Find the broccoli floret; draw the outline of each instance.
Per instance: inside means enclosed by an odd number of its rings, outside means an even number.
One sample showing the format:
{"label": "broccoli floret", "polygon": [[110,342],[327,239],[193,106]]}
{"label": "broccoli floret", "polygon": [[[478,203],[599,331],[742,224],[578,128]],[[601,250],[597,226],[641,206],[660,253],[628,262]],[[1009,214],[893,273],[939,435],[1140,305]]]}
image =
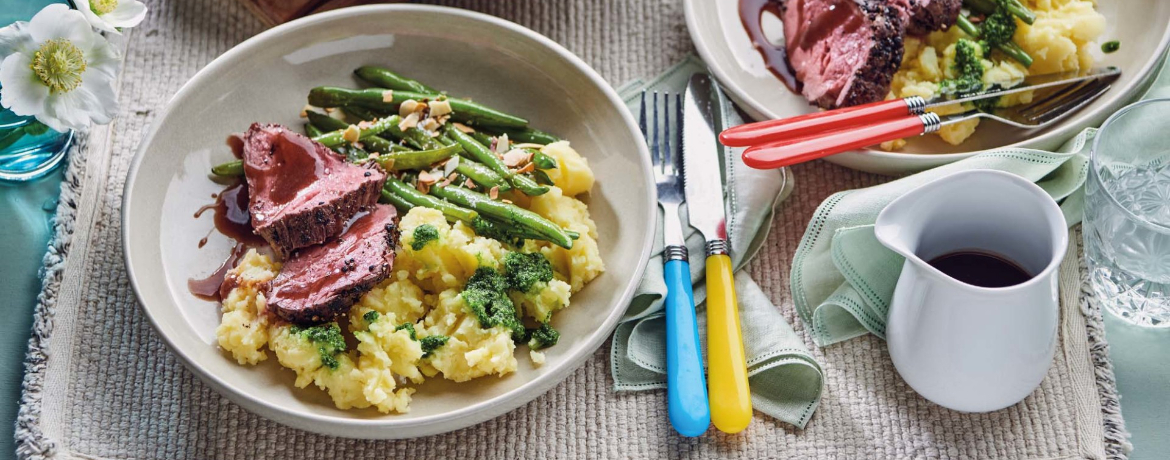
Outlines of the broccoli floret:
{"label": "broccoli floret", "polygon": [[506,255],[503,263],[509,288],[522,292],[530,292],[537,283],[547,283],[553,279],[553,272],[551,264],[542,253],[527,253],[511,252]]}
{"label": "broccoli floret", "polygon": [[494,269],[489,267],[479,267],[468,281],[461,295],[471,312],[476,315],[482,328],[486,329],[497,326],[502,326],[512,331],[513,340],[523,337],[525,331],[523,326],[519,321],[515,306],[511,300],[506,294],[508,283],[504,276]]}
{"label": "broccoli floret", "polygon": [[418,251],[424,248],[429,243],[438,239],[439,235],[437,228],[429,224],[423,224],[416,227],[412,233],[413,237],[411,244],[411,249]]}
{"label": "broccoli floret", "polygon": [[289,332],[304,338],[317,347],[322,365],[334,370],[338,369],[339,363],[335,357],[337,353],[345,352],[346,346],[340,328],[336,322],[309,327],[292,326]]}
{"label": "broccoli floret", "polygon": [[530,348],[537,350],[553,346],[558,342],[560,334],[547,323],[542,323],[539,328],[527,330],[530,337],[528,344]]}
{"label": "broccoli floret", "polygon": [[375,322],[380,316],[379,312],[372,310],[363,315],[363,320],[368,324]]}
{"label": "broccoli floret", "polygon": [[945,93],[964,96],[980,92],[983,88],[982,78],[984,71],[982,62],[983,50],[979,44],[969,39],[959,39],[955,45],[955,53],[953,69],[957,77],[940,82],[940,89]]}
{"label": "broccoli floret", "polygon": [[448,343],[449,337],[441,335],[431,335],[433,336],[428,336],[421,339],[421,346],[423,353],[423,357],[428,357],[436,349]]}
{"label": "broccoli floret", "polygon": [[992,48],[999,45],[1011,42],[1017,27],[1016,19],[1001,1],[1001,5],[992,13],[986,16],[981,26],[980,44],[984,53],[989,53]]}
{"label": "broccoli floret", "polygon": [[409,336],[411,340],[418,341],[415,328],[413,323],[403,323],[395,328],[395,331],[402,330],[404,329],[408,331]]}

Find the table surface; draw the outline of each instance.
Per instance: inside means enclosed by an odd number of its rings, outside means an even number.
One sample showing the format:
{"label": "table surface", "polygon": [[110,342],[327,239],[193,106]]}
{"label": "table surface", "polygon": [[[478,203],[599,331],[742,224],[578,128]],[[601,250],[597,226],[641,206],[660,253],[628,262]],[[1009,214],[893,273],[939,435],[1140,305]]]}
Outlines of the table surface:
{"label": "table surface", "polygon": [[[8,321],[0,323],[0,427],[9,427],[0,431],[0,460],[16,457],[13,436],[23,374],[23,361],[31,329],[32,313],[40,287],[38,274],[50,234],[49,221],[56,203],[63,174],[59,170],[41,179],[30,183],[15,185],[0,184],[0,214],[5,220],[4,231],[0,236],[0,253],[5,255],[0,262],[0,298],[6,299]],[[1170,329],[1156,330],[1134,327],[1106,313],[1106,330],[1121,398],[1122,411],[1134,445],[1133,460],[1162,459],[1170,449],[1170,430],[1164,429],[1170,422],[1170,361]],[[4,16],[31,17],[46,1],[0,0]],[[0,17],[0,24],[7,24],[6,18]]]}

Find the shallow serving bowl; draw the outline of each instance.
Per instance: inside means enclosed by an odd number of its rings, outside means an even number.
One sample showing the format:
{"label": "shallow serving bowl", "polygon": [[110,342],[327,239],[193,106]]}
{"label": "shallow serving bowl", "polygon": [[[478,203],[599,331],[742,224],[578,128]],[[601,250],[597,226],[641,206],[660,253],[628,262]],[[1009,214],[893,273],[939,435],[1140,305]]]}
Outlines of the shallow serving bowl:
{"label": "shallow serving bowl", "polygon": [[[1170,0],[1098,0],[1098,10],[1108,21],[1100,41],[1120,40],[1121,50],[1107,55],[1098,54],[1098,64],[1121,67],[1123,73],[1112,89],[1087,107],[1050,127],[1031,130],[1019,129],[989,121],[982,122],[974,135],[961,145],[953,146],[932,135],[916,138],[900,151],[888,152],[874,148],[827,157],[829,161],[860,170],[885,174],[901,174],[923,170],[969,157],[985,150],[1008,146],[1044,149],[1055,149],[1065,140],[1086,127],[1099,125],[1110,115],[1140,95],[1156,75],[1157,68],[1170,40]],[[791,92],[769,71],[744,30],[738,11],[739,0],[714,1],[704,0],[684,0],[688,29],[697,49],[713,73],[740,107],[757,120],[783,118],[816,111],[801,95]],[[769,30],[779,29],[779,19],[763,25]],[[782,43],[782,31],[773,35]]]}
{"label": "shallow serving bowl", "polygon": [[[330,435],[367,438],[403,438],[434,434],[466,427],[503,414],[543,394],[584,362],[609,337],[632,295],[652,247],[655,210],[648,155],[635,122],[613,90],[581,60],[548,39],[513,23],[481,14],[447,8],[411,5],[379,5],[342,9],[291,22],[255,36],[211,62],[176,94],[142,143],[127,177],[123,214],[125,255],[130,277],[144,311],[169,346],[188,368],[220,393],[249,410],[282,423]],[[208,179],[209,167],[232,158],[224,139],[257,121],[282,123],[299,129],[304,120],[298,117],[309,89],[318,85],[355,86],[351,70],[363,64],[381,64],[461,97],[467,97],[530,119],[534,126],[567,138],[590,163],[599,180],[587,199],[600,234],[599,245],[608,270],[573,298],[571,307],[557,314],[554,325],[563,333],[559,344],[548,350],[546,365],[533,369],[524,353],[518,353],[519,371],[503,378],[489,376],[459,385],[435,377],[419,387],[409,414],[385,415],[372,409],[351,411],[336,410],[327,395],[315,388],[294,389],[294,372],[280,367],[272,354],[257,367],[241,366],[217,347],[214,331],[219,319],[219,305],[190,295],[186,280],[207,275],[227,257],[234,242],[213,231],[211,212],[195,219],[194,213],[224,187]],[[210,234],[208,243],[200,249],[199,240]]]}

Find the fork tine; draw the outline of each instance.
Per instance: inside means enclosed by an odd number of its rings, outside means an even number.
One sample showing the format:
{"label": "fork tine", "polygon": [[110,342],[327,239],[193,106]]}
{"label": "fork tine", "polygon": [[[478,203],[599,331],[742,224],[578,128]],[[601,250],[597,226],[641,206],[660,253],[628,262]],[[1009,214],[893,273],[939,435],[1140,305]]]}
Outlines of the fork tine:
{"label": "fork tine", "polygon": [[1046,111],[1035,114],[1029,119],[1039,124],[1043,124],[1063,117],[1074,112],[1111,89],[1112,84],[1106,84],[1102,85],[1092,85],[1087,87],[1068,97],[1067,101]]}
{"label": "fork tine", "polygon": [[641,93],[641,101],[639,119],[639,127],[643,134],[644,138],[648,141],[648,134],[646,120],[646,114],[647,110],[646,103],[646,92],[644,89]]}
{"label": "fork tine", "polygon": [[1019,113],[1029,119],[1046,114],[1054,110],[1059,110],[1068,105],[1077,103],[1079,100],[1097,90],[1101,87],[1108,84],[1098,81],[1089,81],[1063,89],[1056,94],[1037,103],[1030,104],[1022,108]]}
{"label": "fork tine", "polygon": [[685,182],[685,163],[682,159],[683,137],[683,113],[682,94],[675,95],[676,105],[676,122],[677,128],[675,132],[676,149],[675,150],[675,163],[676,171],[682,175]]}
{"label": "fork tine", "polygon": [[663,92],[663,158],[664,168],[671,174],[676,174],[673,165],[673,159],[676,155],[671,142],[672,133],[675,131],[675,120],[673,120],[671,115],[670,92]]}
{"label": "fork tine", "polygon": [[659,141],[660,134],[661,130],[658,107],[659,95],[658,91],[654,91],[653,94],[652,120],[653,130],[653,140],[652,140],[655,165],[659,167],[662,172],[665,164]]}

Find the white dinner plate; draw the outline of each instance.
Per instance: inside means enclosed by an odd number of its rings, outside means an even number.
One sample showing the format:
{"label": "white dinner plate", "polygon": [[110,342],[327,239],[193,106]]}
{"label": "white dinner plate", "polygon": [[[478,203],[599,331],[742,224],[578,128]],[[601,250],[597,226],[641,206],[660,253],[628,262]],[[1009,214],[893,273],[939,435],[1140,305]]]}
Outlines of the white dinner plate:
{"label": "white dinner plate", "polygon": [[[1052,149],[1083,128],[1098,125],[1107,117],[1142,93],[1155,76],[1155,70],[1170,41],[1170,0],[1098,0],[1098,9],[1106,18],[1107,24],[1100,41],[1121,41],[1120,51],[1100,57],[1098,64],[1119,66],[1124,72],[1110,91],[1077,113],[1045,129],[1027,130],[1010,127],[990,121],[982,122],[973,136],[959,146],[953,146],[934,136],[915,137],[902,151],[890,152],[874,149],[840,154],[825,158],[829,161],[860,170],[885,174],[901,174],[923,170],[962,159],[986,150],[1007,146]],[[752,117],[758,120],[788,117],[816,111],[801,95],[791,92],[767,69],[761,56],[753,47],[740,19],[738,11],[739,0],[685,0],[685,14],[690,35],[701,56],[735,102]],[[779,20],[770,25],[778,26]]]}
{"label": "white dinner plate", "polygon": [[[456,9],[415,5],[377,5],[342,9],[300,19],[261,33],[228,51],[195,75],[172,99],[141,144],[127,177],[123,209],[124,247],[129,274],[143,310],[174,353],[206,383],[246,409],[285,424],[329,435],[365,438],[401,438],[430,435],[463,428],[503,414],[543,394],[581,365],[608,338],[636,289],[652,247],[656,211],[648,153],[636,123],[616,93],[581,60],[548,39],[518,25],[486,15]],[[357,86],[351,70],[365,64],[384,65],[441,89],[532,120],[534,126],[570,140],[596,173],[597,183],[586,199],[598,227],[600,251],[608,270],[573,297],[571,306],[557,313],[553,323],[561,332],[560,343],[547,350],[547,363],[534,369],[525,356],[518,356],[519,371],[501,378],[490,376],[458,384],[436,377],[419,386],[408,414],[382,414],[373,409],[340,411],[320,389],[294,389],[294,372],[279,366],[272,355],[258,366],[241,366],[217,346],[215,330],[219,320],[219,304],[192,296],[186,285],[188,278],[207,276],[227,257],[234,242],[213,231],[212,215],[192,216],[224,187],[208,178],[210,166],[232,159],[224,139],[258,121],[301,127],[300,113],[310,88],[320,85]],[[209,241],[200,249],[199,240],[210,233]]]}

